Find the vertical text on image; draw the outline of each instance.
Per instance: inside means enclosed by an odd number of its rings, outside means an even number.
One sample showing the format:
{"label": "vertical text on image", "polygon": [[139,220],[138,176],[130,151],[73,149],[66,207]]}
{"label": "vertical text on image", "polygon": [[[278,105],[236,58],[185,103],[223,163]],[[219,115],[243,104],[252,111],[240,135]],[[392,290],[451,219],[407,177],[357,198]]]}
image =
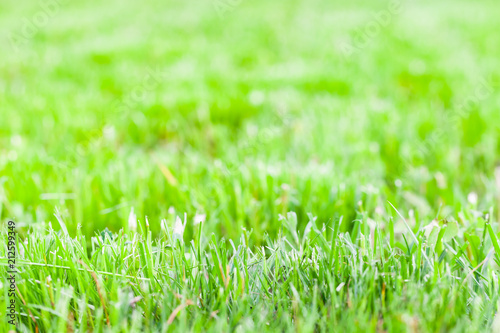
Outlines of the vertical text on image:
{"label": "vertical text on image", "polygon": [[16,282],[16,240],[17,238],[15,226],[15,221],[8,221],[7,246],[7,253],[8,265],[7,274],[8,296],[8,300],[6,312],[8,323],[12,325],[16,325],[16,300],[15,296]]}

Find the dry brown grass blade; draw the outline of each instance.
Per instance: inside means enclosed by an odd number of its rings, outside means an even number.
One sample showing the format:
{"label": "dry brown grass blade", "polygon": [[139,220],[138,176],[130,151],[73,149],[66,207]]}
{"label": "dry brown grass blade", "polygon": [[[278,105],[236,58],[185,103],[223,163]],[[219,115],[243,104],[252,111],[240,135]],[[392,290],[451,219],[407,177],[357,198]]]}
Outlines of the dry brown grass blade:
{"label": "dry brown grass blade", "polygon": [[95,282],[97,291],[106,317],[106,322],[108,327],[110,327],[110,320],[107,311],[103,295],[102,294],[102,289],[99,281],[98,280],[96,273],[89,268],[82,260],[77,261],[90,273],[93,278]]}
{"label": "dry brown grass blade", "polygon": [[172,324],[175,319],[175,318],[179,312],[185,308],[190,305],[195,305],[193,304],[195,303],[188,299],[187,301],[175,308],[169,317],[167,321],[167,324],[170,325]]}
{"label": "dry brown grass blade", "polygon": [[[33,315],[31,311],[27,308],[29,315],[34,323],[35,323],[35,332],[38,333],[39,331],[38,326],[36,320]],[[22,296],[17,286],[16,285],[16,290],[18,295],[22,302],[24,306],[27,306],[27,304],[23,297]]]}

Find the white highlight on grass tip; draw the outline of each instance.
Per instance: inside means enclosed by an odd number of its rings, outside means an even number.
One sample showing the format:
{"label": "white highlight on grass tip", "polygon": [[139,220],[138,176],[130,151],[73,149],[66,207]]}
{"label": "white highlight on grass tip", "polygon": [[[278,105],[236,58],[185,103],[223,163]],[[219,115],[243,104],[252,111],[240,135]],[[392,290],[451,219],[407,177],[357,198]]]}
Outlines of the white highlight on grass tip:
{"label": "white highlight on grass tip", "polygon": [[136,231],[137,229],[137,218],[135,213],[134,212],[134,208],[132,207],[129,215],[128,222],[128,226],[130,230]]}
{"label": "white highlight on grass tip", "polygon": [[161,229],[163,232],[167,232],[168,231],[168,227],[166,219],[162,219],[160,223]]}
{"label": "white highlight on grass tip", "polygon": [[173,231],[173,236],[174,244],[178,239],[181,243],[183,239],[183,234],[185,229],[186,223],[186,213],[184,216],[184,222],[183,222],[178,215],[176,218],[176,220],[174,224]]}
{"label": "white highlight on grass tip", "polygon": [[199,225],[197,224],[201,223],[205,222],[206,218],[206,214],[196,214],[194,218],[194,225]]}

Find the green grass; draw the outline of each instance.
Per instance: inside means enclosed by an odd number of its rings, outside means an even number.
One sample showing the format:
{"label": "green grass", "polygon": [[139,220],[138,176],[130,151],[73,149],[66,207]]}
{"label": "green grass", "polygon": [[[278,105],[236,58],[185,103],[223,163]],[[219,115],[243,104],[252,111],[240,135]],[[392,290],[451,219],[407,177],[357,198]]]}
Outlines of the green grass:
{"label": "green grass", "polygon": [[[21,331],[139,331],[143,330],[212,331],[366,331],[413,332],[498,330],[500,185],[500,65],[499,4],[495,1],[350,1],[223,1],[192,2],[72,1],[48,2],[7,0],[0,3],[0,173],[1,276],[6,276],[6,223],[12,219],[18,224],[18,311]],[[0,316],[8,303],[6,283],[0,279]],[[181,234],[174,226],[177,215],[186,222]],[[201,227],[193,221],[205,214]],[[1,331],[9,329],[5,321],[0,322]]]}
{"label": "green grass", "polygon": [[19,247],[23,254],[19,264],[22,280],[18,287],[21,318],[20,329],[26,331],[63,331],[67,330],[123,332],[132,331],[253,331],[274,332],[349,331],[434,332],[439,331],[482,332],[494,322],[498,328],[499,279],[498,237],[484,217],[470,217],[471,225],[460,234],[456,222],[439,221],[433,230],[423,228],[415,236],[410,230],[399,235],[393,222],[378,223],[365,217],[359,220],[351,233],[341,233],[342,220],[336,220],[319,228],[313,215],[303,233],[296,230],[296,214],[290,213],[281,220],[282,227],[277,238],[266,237],[262,246],[249,246],[250,232],[244,230],[238,242],[205,234],[203,223],[197,225],[197,236],[188,242],[183,241],[181,218],[174,223],[174,215],[161,222],[166,228],[155,241],[148,226],[140,223],[138,231],[120,231],[117,235],[105,232],[89,239],[78,230],[75,238],[46,226],[30,229]]}

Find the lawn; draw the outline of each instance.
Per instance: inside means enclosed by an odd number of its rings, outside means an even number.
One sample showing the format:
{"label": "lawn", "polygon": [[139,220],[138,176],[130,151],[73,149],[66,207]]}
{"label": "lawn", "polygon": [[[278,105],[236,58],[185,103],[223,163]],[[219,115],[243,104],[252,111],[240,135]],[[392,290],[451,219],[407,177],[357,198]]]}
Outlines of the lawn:
{"label": "lawn", "polygon": [[[0,6],[0,332],[16,329],[9,322],[9,303],[15,301],[14,319],[20,332],[256,332],[500,332],[500,33],[500,3],[492,0],[312,1],[287,0],[129,1],[5,0]],[[9,231],[15,232],[16,289],[10,293]]]}

